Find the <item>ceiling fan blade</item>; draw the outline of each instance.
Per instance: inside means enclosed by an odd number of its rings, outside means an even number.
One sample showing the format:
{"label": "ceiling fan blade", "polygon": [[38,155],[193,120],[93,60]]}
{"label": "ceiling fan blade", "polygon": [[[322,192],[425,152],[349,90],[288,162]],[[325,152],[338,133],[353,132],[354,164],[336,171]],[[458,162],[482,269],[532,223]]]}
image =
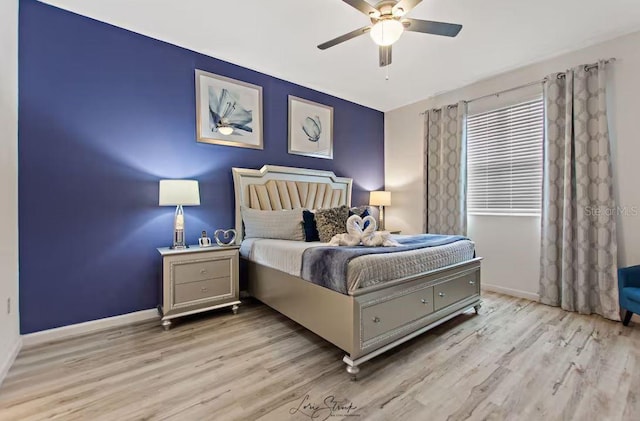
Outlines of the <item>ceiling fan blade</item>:
{"label": "ceiling fan blade", "polygon": [[[393,6],[392,11],[394,15],[399,16],[403,16],[410,12],[414,8],[423,1],[421,0],[400,0],[397,4]],[[402,11],[399,15],[398,12],[401,9]]]}
{"label": "ceiling fan blade", "polygon": [[390,65],[392,62],[392,46],[390,45],[388,46],[380,46],[379,49],[379,59],[380,67],[384,67]]}
{"label": "ceiling fan blade", "polygon": [[366,33],[370,30],[371,26],[366,26],[353,31],[333,39],[317,46],[319,49],[324,50],[351,39]]}
{"label": "ceiling fan blade", "polygon": [[368,16],[372,16],[372,14],[377,17],[380,17],[380,12],[370,4],[363,0],[342,0],[346,3],[360,11]]}
{"label": "ceiling fan blade", "polygon": [[462,25],[441,22],[420,20],[416,19],[403,19],[402,22],[404,24],[407,31],[419,32],[424,33],[437,35],[451,37],[456,37],[462,28]]}

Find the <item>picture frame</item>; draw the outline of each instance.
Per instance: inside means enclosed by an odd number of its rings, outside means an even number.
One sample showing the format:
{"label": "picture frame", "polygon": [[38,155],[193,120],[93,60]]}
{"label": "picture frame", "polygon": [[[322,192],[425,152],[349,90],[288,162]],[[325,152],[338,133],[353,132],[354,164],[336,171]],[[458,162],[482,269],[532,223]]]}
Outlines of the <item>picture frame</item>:
{"label": "picture frame", "polygon": [[288,135],[288,153],[298,155],[327,159],[333,159],[333,107],[311,101],[290,95],[288,97],[288,122],[289,126]]}
{"label": "picture frame", "polygon": [[255,149],[263,149],[263,102],[262,87],[200,70],[195,69],[197,142]]}

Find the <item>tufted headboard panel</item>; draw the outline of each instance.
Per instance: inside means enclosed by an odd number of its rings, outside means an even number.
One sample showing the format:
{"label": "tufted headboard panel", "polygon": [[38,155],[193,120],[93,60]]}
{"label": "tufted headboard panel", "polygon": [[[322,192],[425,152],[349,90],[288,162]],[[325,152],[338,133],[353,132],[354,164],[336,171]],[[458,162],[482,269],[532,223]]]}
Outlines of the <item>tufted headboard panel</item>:
{"label": "tufted headboard panel", "polygon": [[299,208],[316,209],[336,207],[344,204],[351,205],[352,179],[337,177],[333,172],[317,170],[288,167],[265,165],[259,170],[239,168],[232,168],[233,174],[236,206],[236,221],[235,226],[238,242],[243,239],[242,219],[240,209],[242,205],[261,210],[278,210]]}

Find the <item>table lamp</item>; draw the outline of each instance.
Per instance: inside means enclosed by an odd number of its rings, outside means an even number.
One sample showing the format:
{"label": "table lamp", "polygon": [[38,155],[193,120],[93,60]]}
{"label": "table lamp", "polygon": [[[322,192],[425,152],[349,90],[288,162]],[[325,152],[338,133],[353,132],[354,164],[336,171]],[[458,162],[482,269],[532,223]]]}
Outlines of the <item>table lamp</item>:
{"label": "table lamp", "polygon": [[380,230],[385,230],[384,217],[384,206],[391,206],[391,192],[385,191],[371,191],[370,194],[370,205],[375,206],[379,206],[379,210],[380,216],[379,214],[380,224]]}
{"label": "table lamp", "polygon": [[184,215],[183,206],[200,206],[200,199],[198,181],[194,180],[160,180],[159,185],[159,206],[176,206],[174,222],[174,231],[172,249],[183,249],[188,247],[185,242],[184,225]]}

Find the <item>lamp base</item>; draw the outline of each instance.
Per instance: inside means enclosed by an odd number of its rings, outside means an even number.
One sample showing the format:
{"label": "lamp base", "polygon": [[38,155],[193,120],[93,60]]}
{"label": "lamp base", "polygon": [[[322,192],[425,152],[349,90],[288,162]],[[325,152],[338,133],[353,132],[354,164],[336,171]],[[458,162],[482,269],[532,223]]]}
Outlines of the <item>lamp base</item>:
{"label": "lamp base", "polygon": [[181,249],[188,248],[185,241],[184,228],[184,213],[182,205],[178,205],[175,212],[174,223],[173,244],[170,249]]}

